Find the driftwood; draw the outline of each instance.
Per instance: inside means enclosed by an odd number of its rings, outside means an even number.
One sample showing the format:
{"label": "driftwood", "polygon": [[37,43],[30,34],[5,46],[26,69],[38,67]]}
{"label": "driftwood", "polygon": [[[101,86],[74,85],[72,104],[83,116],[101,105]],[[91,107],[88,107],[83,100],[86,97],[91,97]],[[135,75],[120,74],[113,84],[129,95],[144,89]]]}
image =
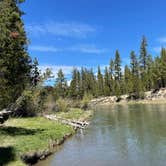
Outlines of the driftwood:
{"label": "driftwood", "polygon": [[12,113],[12,111],[8,111],[5,109],[1,111],[0,112],[0,124],[3,124],[9,117]]}
{"label": "driftwood", "polygon": [[55,115],[44,115],[44,117],[50,120],[59,121],[61,123],[69,125],[75,128],[75,129],[79,128],[80,129],[84,129],[88,124],[89,126],[89,123],[85,121],[82,121],[70,120],[59,117],[58,117]]}

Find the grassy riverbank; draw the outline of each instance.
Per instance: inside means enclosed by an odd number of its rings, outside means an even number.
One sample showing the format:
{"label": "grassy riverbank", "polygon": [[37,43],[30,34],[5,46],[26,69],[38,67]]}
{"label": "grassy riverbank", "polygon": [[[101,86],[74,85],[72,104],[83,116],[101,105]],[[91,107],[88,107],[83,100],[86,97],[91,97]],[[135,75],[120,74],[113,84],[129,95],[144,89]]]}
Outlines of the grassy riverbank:
{"label": "grassy riverbank", "polygon": [[[48,120],[41,117],[36,117],[34,118],[26,118],[10,119],[4,124],[5,125],[0,127],[0,138],[1,142],[0,147],[0,163],[3,163],[4,165],[15,166],[21,166],[26,165],[21,161],[20,156],[26,153],[30,153],[42,151],[47,150],[51,147],[49,147],[51,141],[57,141],[62,140],[65,135],[73,134],[74,133],[74,129],[72,127]],[[72,110],[66,113],[58,113],[58,115],[60,115],[66,118],[73,119],[79,119],[87,117],[88,117],[92,114],[88,111],[84,111],[79,109],[72,109]]]}

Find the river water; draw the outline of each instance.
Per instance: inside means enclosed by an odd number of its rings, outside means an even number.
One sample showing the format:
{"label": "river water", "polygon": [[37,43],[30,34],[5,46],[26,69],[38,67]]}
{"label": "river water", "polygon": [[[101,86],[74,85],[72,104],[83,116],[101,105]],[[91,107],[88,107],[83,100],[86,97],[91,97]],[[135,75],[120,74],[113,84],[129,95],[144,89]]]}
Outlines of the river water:
{"label": "river water", "polygon": [[78,133],[70,139],[66,141],[64,145],[52,156],[46,160],[38,164],[38,166],[105,166],[166,166],[166,105],[150,105],[146,104],[146,105],[137,104],[135,105],[119,105],[111,106],[97,107],[93,118],[90,126],[84,131]]}

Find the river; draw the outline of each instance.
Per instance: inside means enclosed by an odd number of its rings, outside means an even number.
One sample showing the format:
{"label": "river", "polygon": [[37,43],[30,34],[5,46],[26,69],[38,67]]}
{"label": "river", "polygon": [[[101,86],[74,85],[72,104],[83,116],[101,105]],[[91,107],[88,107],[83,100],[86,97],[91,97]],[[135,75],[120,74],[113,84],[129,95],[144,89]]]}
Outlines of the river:
{"label": "river", "polygon": [[166,105],[145,104],[147,105],[135,104],[137,105],[120,105],[97,107],[94,116],[90,125],[85,131],[79,132],[74,136],[65,142],[54,155],[48,158],[48,159],[37,164],[39,166],[166,166]]}

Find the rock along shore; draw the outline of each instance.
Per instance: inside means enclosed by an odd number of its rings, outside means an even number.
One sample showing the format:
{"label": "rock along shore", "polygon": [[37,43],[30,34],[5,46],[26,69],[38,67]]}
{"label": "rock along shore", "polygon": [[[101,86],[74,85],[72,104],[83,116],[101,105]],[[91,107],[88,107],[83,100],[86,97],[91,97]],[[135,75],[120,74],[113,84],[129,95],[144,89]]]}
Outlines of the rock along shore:
{"label": "rock along shore", "polygon": [[128,95],[124,95],[120,96],[120,100],[115,96],[102,97],[96,98],[91,100],[90,103],[91,106],[100,105],[106,105],[120,103],[120,104],[123,103],[162,103],[160,102],[164,103],[165,102],[166,104],[166,88],[162,88],[162,89],[151,91],[145,92],[144,97],[143,99],[136,99],[138,100],[130,99],[129,100],[130,96]]}

